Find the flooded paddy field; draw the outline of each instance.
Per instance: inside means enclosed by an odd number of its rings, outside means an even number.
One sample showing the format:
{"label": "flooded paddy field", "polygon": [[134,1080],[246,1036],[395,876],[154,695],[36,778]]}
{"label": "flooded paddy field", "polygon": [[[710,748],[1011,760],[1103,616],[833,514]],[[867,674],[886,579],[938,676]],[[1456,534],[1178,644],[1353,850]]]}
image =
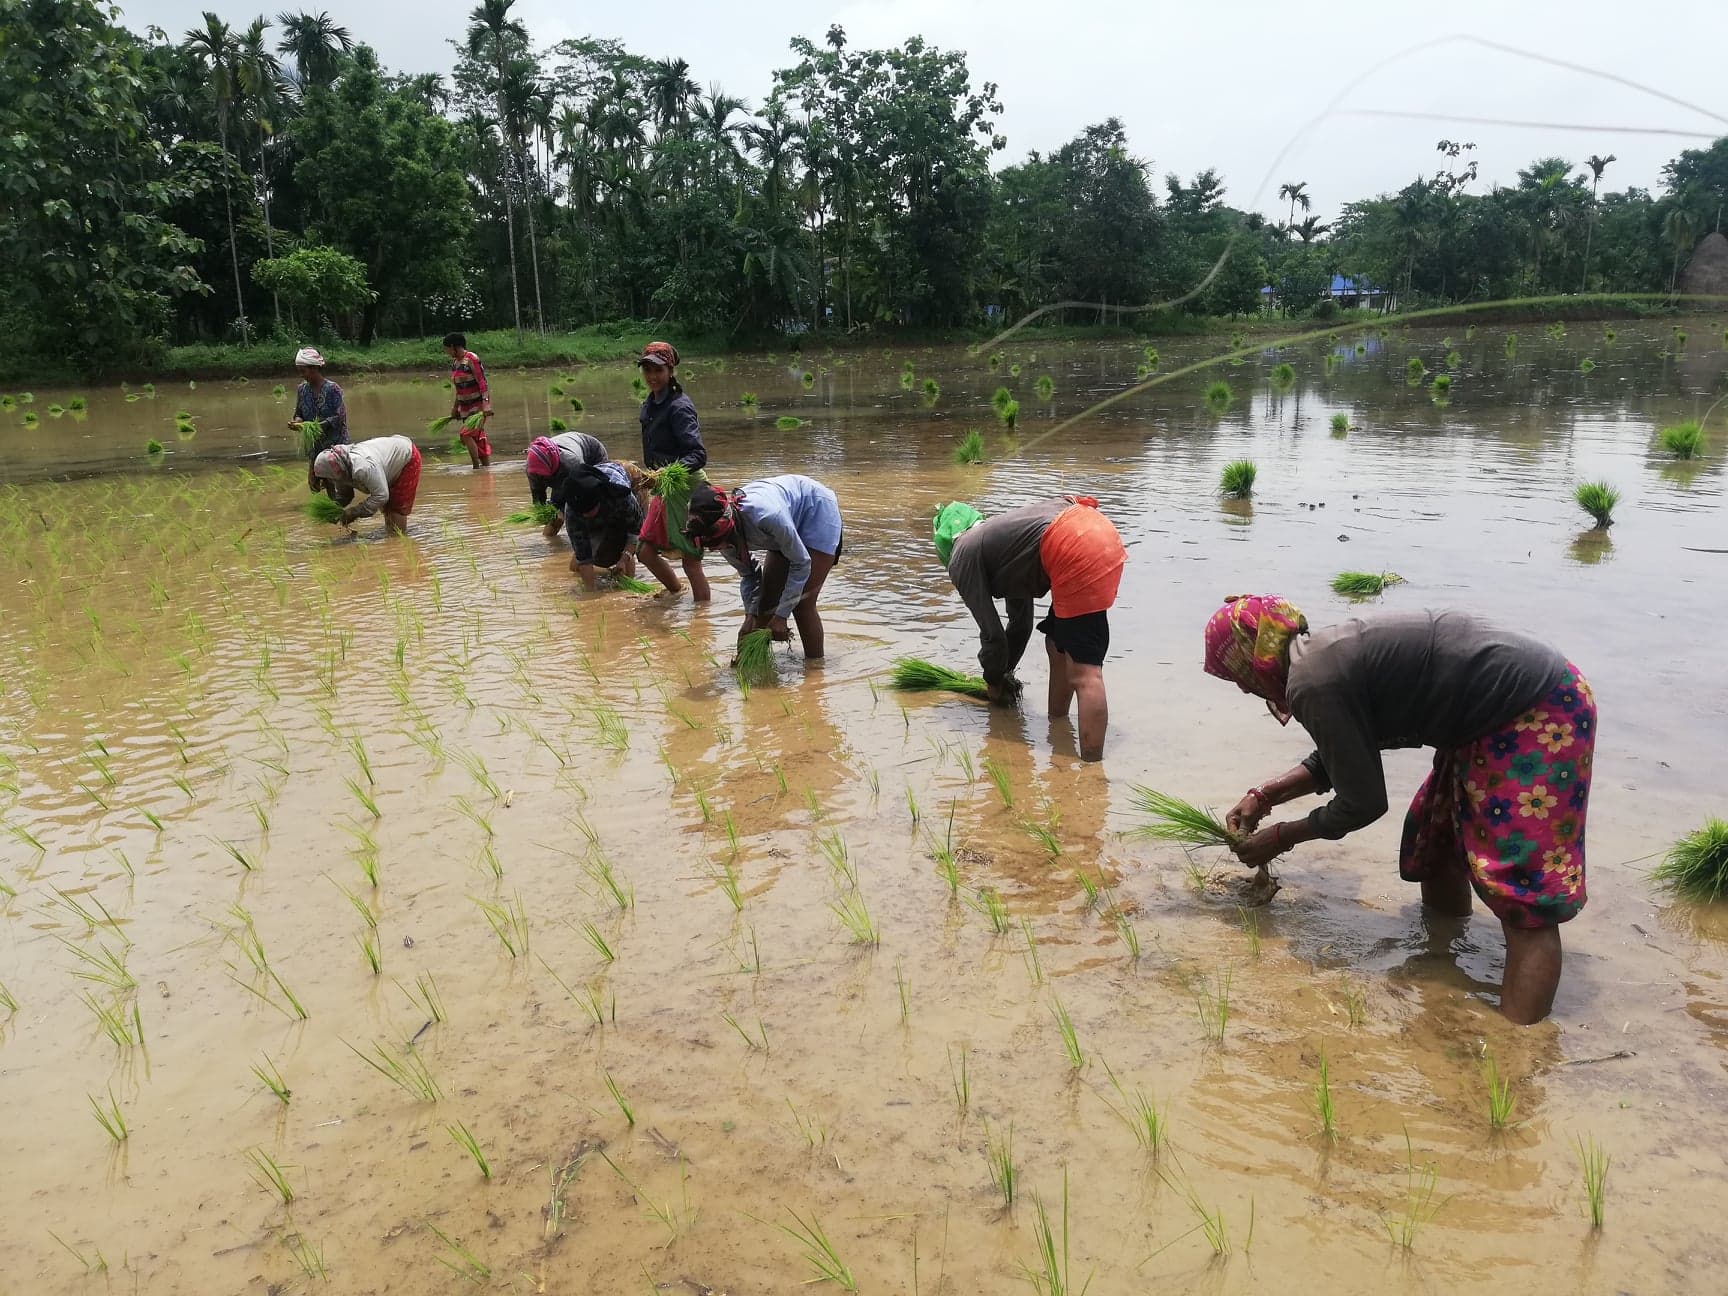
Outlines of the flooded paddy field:
{"label": "flooded paddy field", "polygon": [[[1728,921],[1654,895],[1644,874],[1670,840],[1723,810],[1728,698],[1721,674],[1728,529],[1719,420],[1700,460],[1678,465],[1656,445],[1660,427],[1702,414],[1725,388],[1721,321],[1695,319],[1682,346],[1666,323],[1543,329],[1349,330],[1152,385],[1082,420],[1067,419],[1135,385],[1141,346],[1009,341],[998,366],[960,349],[838,352],[687,364],[717,483],[799,470],[837,490],[847,548],[824,593],[828,661],[779,657],[776,684],[742,692],[725,667],[739,614],[734,580],[716,563],[712,606],[578,590],[564,550],[504,518],[527,504],[520,452],[557,415],[630,457],[638,447],[628,368],[495,375],[494,470],[430,454],[408,539],[341,541],[300,515],[305,473],[270,382],[36,393],[0,418],[0,1276],[0,1292],[674,1292],[791,1292],[826,1272],[870,1293],[1017,1291],[1040,1263],[1041,1204],[1073,1291],[1203,1290],[1717,1292],[1728,1181]],[[1518,1030],[1493,1011],[1503,941],[1492,919],[1429,925],[1395,870],[1398,823],[1428,756],[1388,754],[1393,814],[1345,842],[1308,844],[1278,862],[1283,892],[1249,909],[1232,859],[1134,839],[1136,783],[1220,807],[1306,752],[1303,736],[1200,669],[1202,622],[1227,592],[1278,590],[1321,625],[1359,612],[1328,586],[1346,568],[1404,576],[1374,607],[1465,606],[1548,639],[1589,673],[1601,708],[1586,911],[1565,929],[1567,965],[1552,1022]],[[1105,763],[1081,765],[1068,723],[1047,721],[1036,643],[1019,712],[885,687],[899,654],[969,666],[976,634],[928,543],[933,508],[959,496],[989,511],[1064,490],[1096,494],[1130,549],[1107,668],[1112,724]],[[343,376],[354,437],[420,432],[449,402],[432,359],[423,378]],[[1611,532],[1592,532],[1571,491],[1601,477],[1623,494]],[[1602,1231],[1591,1230],[1579,1148],[1609,1155]],[[1259,466],[1252,505],[1216,497],[1221,465],[1246,456]],[[1223,349],[1200,339],[1157,343],[1162,374]],[[970,426],[985,431],[986,463],[956,465],[952,446]],[[1011,436],[989,407],[999,385],[1021,402]],[[1505,1126],[1490,1122],[1489,1074],[1511,1087]]]}

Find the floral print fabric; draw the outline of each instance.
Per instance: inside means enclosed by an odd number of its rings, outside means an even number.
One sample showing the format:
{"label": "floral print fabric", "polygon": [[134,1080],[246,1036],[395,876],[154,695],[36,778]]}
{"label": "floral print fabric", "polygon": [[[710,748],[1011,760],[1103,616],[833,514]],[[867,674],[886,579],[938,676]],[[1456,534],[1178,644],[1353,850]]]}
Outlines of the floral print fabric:
{"label": "floral print fabric", "polygon": [[1495,915],[1516,928],[1540,928],[1569,921],[1585,906],[1585,820],[1598,715],[1590,685],[1570,662],[1563,677],[1542,701],[1499,729],[1464,747],[1436,752],[1433,769],[1414,799],[1405,819],[1399,869],[1405,881],[1419,881],[1439,871],[1465,867],[1477,894]]}

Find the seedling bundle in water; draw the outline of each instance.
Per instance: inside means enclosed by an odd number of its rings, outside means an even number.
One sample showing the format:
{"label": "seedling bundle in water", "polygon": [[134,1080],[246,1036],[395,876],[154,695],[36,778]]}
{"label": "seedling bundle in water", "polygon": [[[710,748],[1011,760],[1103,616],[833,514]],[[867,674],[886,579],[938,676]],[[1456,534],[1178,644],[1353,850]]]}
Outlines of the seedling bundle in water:
{"label": "seedling bundle in water", "polygon": [[328,524],[333,524],[341,521],[344,510],[342,506],[326,495],[320,494],[314,496],[303,505],[303,510],[307,517],[317,522]]}
{"label": "seedling bundle in water", "polygon": [[613,573],[614,587],[627,592],[640,595],[652,594],[656,592],[657,586],[621,572]]}
{"label": "seedling bundle in water", "polygon": [[744,635],[739,642],[733,668],[735,675],[746,688],[773,681],[774,673],[771,633],[766,629],[759,629]]}
{"label": "seedling bundle in water", "polygon": [[1211,810],[1143,786],[1136,785],[1131,788],[1135,807],[1152,818],[1152,822],[1132,830],[1131,835],[1193,847],[1236,844],[1237,838]]}
{"label": "seedling bundle in water", "polygon": [[895,688],[910,691],[948,691],[976,698],[988,698],[988,684],[981,677],[954,670],[918,658],[902,657],[893,662],[891,681]]}
{"label": "seedling bundle in water", "polygon": [[556,521],[560,516],[558,508],[549,502],[542,502],[533,505],[530,509],[514,512],[507,517],[507,521],[513,524],[521,524],[532,523],[543,526]]}
{"label": "seedling bundle in water", "polygon": [[1704,441],[1701,424],[1697,421],[1687,421],[1662,429],[1660,439],[1662,447],[1679,459],[1693,459],[1699,452]]}
{"label": "seedling bundle in water", "polygon": [[975,464],[983,461],[985,450],[982,434],[977,429],[970,429],[958,444],[954,452],[954,462],[961,464]]}
{"label": "seedling bundle in water", "polygon": [[1252,495],[1257,469],[1253,462],[1248,460],[1238,460],[1226,464],[1221,473],[1219,493],[1227,498],[1238,499],[1247,499]]}
{"label": "seedling bundle in water", "polygon": [[1613,511],[1620,498],[1619,491],[1606,482],[1586,482],[1578,484],[1574,493],[1576,504],[1593,518],[1596,529],[1605,529],[1613,525]]}
{"label": "seedling bundle in water", "polygon": [[1710,819],[1700,828],[1675,842],[1651,874],[1652,883],[1683,899],[1697,903],[1712,903],[1728,892],[1728,820]]}
{"label": "seedling bundle in water", "polygon": [[1343,572],[1332,578],[1331,587],[1335,593],[1356,599],[1378,597],[1388,586],[1403,583],[1404,579],[1399,574],[1388,572],[1377,573]]}

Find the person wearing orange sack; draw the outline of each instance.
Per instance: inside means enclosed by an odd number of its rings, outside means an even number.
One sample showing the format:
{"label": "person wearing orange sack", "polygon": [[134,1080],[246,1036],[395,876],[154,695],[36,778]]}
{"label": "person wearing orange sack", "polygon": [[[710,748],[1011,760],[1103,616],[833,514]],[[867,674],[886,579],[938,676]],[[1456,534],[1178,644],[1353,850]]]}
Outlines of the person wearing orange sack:
{"label": "person wearing orange sack", "polygon": [[[1116,599],[1127,555],[1117,530],[1089,496],[1063,496],[1025,505],[987,519],[970,505],[955,501],[938,510],[934,523],[934,547],[981,631],[980,666],[993,702],[1012,705],[1022,690],[1014,672],[1031,638],[1034,599],[1050,594],[1051,612],[1036,627],[1045,634],[1050,669],[1049,710],[1051,717],[1066,716],[1077,701],[1081,759],[1102,760],[1109,712],[1102,671],[1109,644],[1108,611]],[[1004,629],[995,600],[1006,600],[1009,622]]]}

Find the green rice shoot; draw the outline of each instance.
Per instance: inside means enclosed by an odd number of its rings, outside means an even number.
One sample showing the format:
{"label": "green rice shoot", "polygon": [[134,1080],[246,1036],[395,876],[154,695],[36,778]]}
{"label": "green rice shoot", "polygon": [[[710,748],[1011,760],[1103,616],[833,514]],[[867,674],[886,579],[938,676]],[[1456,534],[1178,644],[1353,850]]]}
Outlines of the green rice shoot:
{"label": "green rice shoot", "polygon": [[1296,380],[1296,372],[1293,366],[1286,362],[1281,362],[1272,369],[1270,379],[1274,387],[1281,389],[1286,389],[1292,386]]}
{"label": "green rice shoot", "polygon": [[954,461],[959,464],[977,464],[983,461],[985,453],[984,440],[981,432],[976,429],[970,429],[961,440],[954,451]]}
{"label": "green rice shoot", "polygon": [[785,431],[795,430],[805,426],[806,420],[790,415],[781,415],[775,419],[775,425],[778,430]]}
{"label": "green rice shoot", "polygon": [[[320,424],[315,421],[306,420],[298,422],[297,427],[302,453],[308,456],[312,454],[323,434],[323,430]],[[182,416],[182,422],[187,424],[190,420]]]}
{"label": "green rice shoot", "polygon": [[1393,572],[1370,573],[1347,571],[1334,576],[1330,586],[1334,592],[1353,599],[1362,599],[1380,596],[1388,586],[1404,583],[1404,578]]}
{"label": "green rice shoot", "polygon": [[773,651],[770,631],[765,628],[752,631],[742,637],[739,641],[733,669],[737,678],[746,686],[754,686],[770,682],[774,676]]}
{"label": "green rice shoot", "polygon": [[900,657],[893,664],[890,678],[893,687],[907,691],[948,691],[975,698],[988,698],[988,686],[985,680],[978,676],[954,670],[915,657]]}
{"label": "green rice shoot", "polygon": [[1333,414],[1330,419],[1330,428],[1333,435],[1340,436],[1347,434],[1350,429],[1350,419],[1347,413],[1339,412]]}
{"label": "green rice shoot", "polygon": [[1131,790],[1135,808],[1151,817],[1152,822],[1132,830],[1129,835],[1193,847],[1235,844],[1237,838],[1213,811],[1144,786],[1134,785]]}
{"label": "green rice shoot", "polygon": [[1660,430],[1660,441],[1662,448],[1681,460],[1688,460],[1697,456],[1702,447],[1704,440],[1701,424],[1693,419]]}
{"label": "green rice shoot", "polygon": [[655,495],[669,502],[687,502],[694,486],[689,469],[680,463],[670,463],[657,471],[652,489]]}
{"label": "green rice shoot", "polygon": [[1251,497],[1257,473],[1256,465],[1250,460],[1236,460],[1226,464],[1221,471],[1219,493],[1227,498],[1236,499],[1246,499]]}
{"label": "green rice shoot", "polygon": [[1650,875],[1653,885],[1685,901],[1702,904],[1716,902],[1728,891],[1728,821],[1712,818],[1701,827],[1681,838],[1672,845]]}
{"label": "green rice shoot", "polygon": [[1613,525],[1613,511],[1620,499],[1620,492],[1607,482],[1584,482],[1575,487],[1574,498],[1579,507],[1591,516],[1595,524],[1595,529],[1605,529]]}
{"label": "green rice shoot", "polygon": [[557,507],[549,502],[542,502],[532,505],[530,509],[517,511],[509,514],[506,520],[512,524],[526,524],[531,523],[542,526],[548,525],[558,520],[560,513]]}
{"label": "green rice shoot", "polygon": [[340,523],[344,511],[343,506],[324,494],[318,494],[306,501],[302,508],[306,516],[316,522],[327,524]]}
{"label": "green rice shoot", "polygon": [[569,427],[568,423],[560,417],[556,416],[550,416],[548,423],[548,429],[550,433],[556,434],[568,431]]}
{"label": "green rice shoot", "polygon": [[425,431],[426,435],[430,437],[441,436],[451,424],[457,421],[454,415],[445,415],[431,420],[426,424]]}
{"label": "green rice shoot", "polygon": [[1230,405],[1233,400],[1233,393],[1227,382],[1221,380],[1211,383],[1207,388],[1205,394],[1206,404],[1214,410],[1220,410]]}
{"label": "green rice shoot", "polygon": [[164,445],[158,440],[152,438],[147,441],[145,449],[146,455],[153,458],[163,455],[165,451]]}
{"label": "green rice shoot", "polygon": [[613,573],[614,588],[638,595],[650,595],[655,593],[658,587],[651,583],[621,572]]}

